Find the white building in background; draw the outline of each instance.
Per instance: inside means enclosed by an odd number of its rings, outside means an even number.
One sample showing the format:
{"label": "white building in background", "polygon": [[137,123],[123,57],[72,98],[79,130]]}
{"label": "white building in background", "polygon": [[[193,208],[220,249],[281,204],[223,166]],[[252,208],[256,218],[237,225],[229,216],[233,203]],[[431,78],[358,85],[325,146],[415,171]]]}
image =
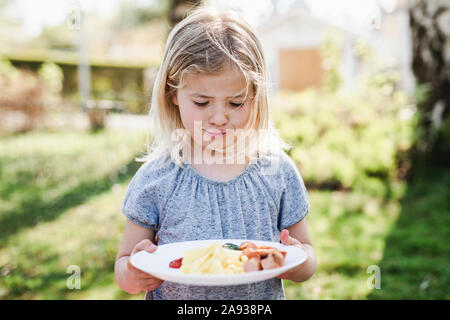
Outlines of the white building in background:
{"label": "white building in background", "polygon": [[411,69],[411,45],[407,7],[407,1],[398,1],[394,11],[381,13],[380,20],[376,22],[374,29],[355,28],[351,30],[347,27],[341,27],[312,15],[302,0],[293,4],[290,9],[281,13],[274,11],[273,15],[260,23],[256,28],[265,52],[271,83],[271,89],[276,92],[282,90],[297,91],[310,87],[319,87],[323,82],[323,63],[320,53],[320,48],[330,31],[340,36],[341,42],[341,61],[340,72],[345,87],[354,88],[359,68],[359,60],[354,51],[354,45],[360,39],[365,40],[376,54],[384,57],[391,67],[397,69],[401,76],[401,87],[411,94],[414,89],[414,79]]}
{"label": "white building in background", "polygon": [[340,71],[346,85],[353,86],[355,77],[357,59],[354,55],[352,48],[357,38],[356,34],[333,25],[313,16],[303,5],[292,6],[289,11],[282,13],[277,13],[257,26],[256,30],[263,47],[269,69],[269,74],[272,85],[272,90],[277,91],[281,90],[296,91],[311,87],[317,87],[323,84],[323,63],[320,53],[320,49],[330,31],[339,36],[341,40],[341,66]]}

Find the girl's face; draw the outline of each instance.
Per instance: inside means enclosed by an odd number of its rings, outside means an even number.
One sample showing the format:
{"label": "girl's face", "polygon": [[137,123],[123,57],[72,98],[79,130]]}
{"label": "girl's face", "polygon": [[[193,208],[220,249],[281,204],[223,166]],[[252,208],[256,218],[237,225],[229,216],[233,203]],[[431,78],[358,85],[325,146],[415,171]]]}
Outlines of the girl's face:
{"label": "girl's face", "polygon": [[[240,72],[230,66],[225,68],[221,73],[212,75],[205,74],[187,75],[184,88],[178,89],[173,99],[174,104],[179,107],[180,114],[183,125],[193,139],[196,144],[201,146],[203,151],[205,146],[210,145],[210,147],[221,149],[234,143],[234,139],[226,138],[226,129],[242,129],[249,119],[253,97],[252,86],[250,85],[247,93],[247,84],[245,78]],[[201,127],[201,138],[198,133]]]}

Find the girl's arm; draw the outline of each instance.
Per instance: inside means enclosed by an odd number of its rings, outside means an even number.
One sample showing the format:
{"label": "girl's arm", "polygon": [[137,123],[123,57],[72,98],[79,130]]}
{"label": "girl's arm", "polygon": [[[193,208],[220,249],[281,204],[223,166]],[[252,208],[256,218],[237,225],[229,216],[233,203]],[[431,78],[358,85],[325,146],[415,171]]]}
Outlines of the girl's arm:
{"label": "girl's arm", "polygon": [[135,268],[129,261],[130,256],[141,250],[145,250],[151,253],[156,250],[156,245],[154,245],[155,232],[153,230],[145,228],[134,223],[127,219],[121,245],[116,258],[115,267],[115,279],[120,288],[131,294],[136,294],[142,291],[150,291],[156,289],[163,281]]}
{"label": "girl's arm", "polygon": [[310,237],[305,219],[283,230],[280,235],[280,239],[283,244],[288,245],[294,245],[299,247],[304,250],[307,254],[307,258],[305,262],[294,268],[279,276],[279,278],[291,280],[296,282],[300,282],[305,281],[311,277],[314,273],[316,269],[316,258],[311,239]]}

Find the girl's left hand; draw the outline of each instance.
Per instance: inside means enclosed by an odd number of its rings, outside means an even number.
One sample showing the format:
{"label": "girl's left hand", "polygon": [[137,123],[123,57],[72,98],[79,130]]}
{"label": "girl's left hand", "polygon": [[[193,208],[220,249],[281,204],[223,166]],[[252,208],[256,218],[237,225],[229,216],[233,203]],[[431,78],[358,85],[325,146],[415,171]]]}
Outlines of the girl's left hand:
{"label": "girl's left hand", "polygon": [[[289,235],[289,231],[287,229],[283,229],[280,234],[280,239],[282,244],[285,245],[292,245],[298,247],[303,250],[305,250],[305,249],[302,243]],[[296,272],[296,268],[294,268],[278,276],[277,277],[277,278],[282,279],[289,279],[292,274]]]}

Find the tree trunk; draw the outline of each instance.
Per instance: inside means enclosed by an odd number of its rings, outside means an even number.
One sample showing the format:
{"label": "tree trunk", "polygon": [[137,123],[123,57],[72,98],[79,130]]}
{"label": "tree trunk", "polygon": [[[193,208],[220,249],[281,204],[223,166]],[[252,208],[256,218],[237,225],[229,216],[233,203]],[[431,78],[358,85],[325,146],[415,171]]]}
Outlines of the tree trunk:
{"label": "tree trunk", "polygon": [[409,5],[410,27],[411,27],[413,54],[412,68],[418,84],[426,93],[423,100],[418,101],[419,120],[417,140],[413,149],[413,163],[419,161],[450,166],[450,55],[450,0],[410,0]]}

